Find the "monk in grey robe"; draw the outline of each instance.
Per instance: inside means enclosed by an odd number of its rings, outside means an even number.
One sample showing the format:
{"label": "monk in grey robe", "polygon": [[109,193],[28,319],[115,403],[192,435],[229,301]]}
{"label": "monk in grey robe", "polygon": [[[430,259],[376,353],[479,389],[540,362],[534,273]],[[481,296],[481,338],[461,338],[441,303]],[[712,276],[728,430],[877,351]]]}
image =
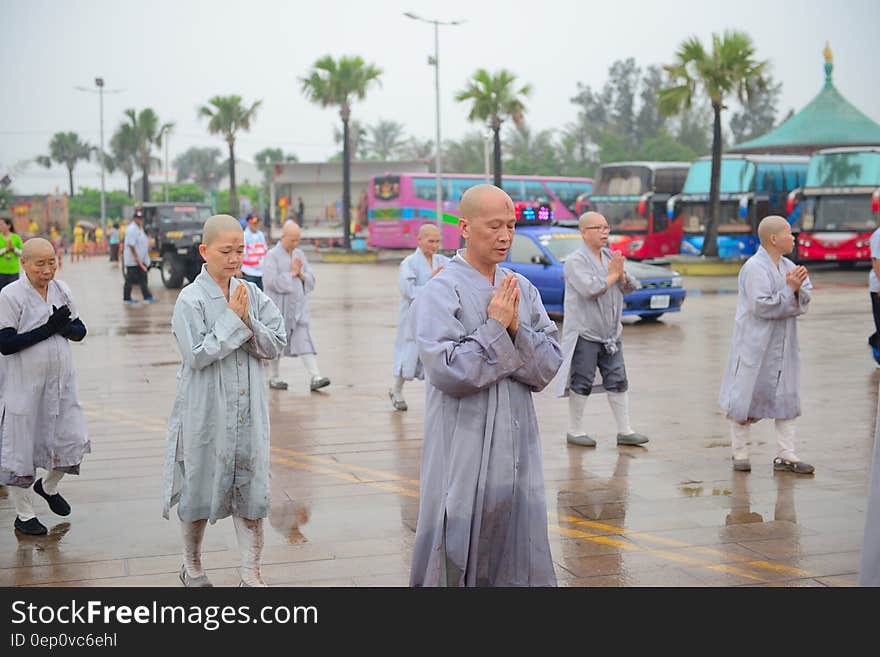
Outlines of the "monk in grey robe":
{"label": "monk in grey robe", "polygon": [[864,536],[861,555],[861,563],[858,584],[864,587],[880,587],[880,420],[875,426],[872,472],[868,493],[868,499],[865,516]]}
{"label": "monk in grey robe", "polygon": [[579,228],[584,245],[567,258],[564,264],[565,285],[563,338],[562,347],[564,360],[555,383],[558,395],[569,397],[569,427],[566,439],[569,444],[591,447],[597,446],[595,439],[588,435],[583,420],[587,399],[594,391],[594,383],[597,370],[602,374],[602,385],[618,427],[616,444],[635,446],[647,443],[649,439],[631,428],[629,418],[628,383],[621,340],[623,297],[637,287],[624,272],[624,255],[608,249],[609,227],[606,217],[596,212],[588,212],[579,217]]}
{"label": "monk in grey robe", "polygon": [[214,215],[205,223],[200,253],[206,262],[197,278],[178,295],[172,318],[172,329],[183,361],[177,375],[177,391],[168,427],[165,467],[163,516],[168,518],[171,507],[176,504],[184,539],[184,554],[180,577],[185,586],[211,586],[201,564],[201,544],[206,524],[232,515],[242,557],[241,582],[243,586],[265,586],[260,573],[263,538],[263,522],[269,511],[269,414],[262,360],[276,358],[286,344],[284,321],[274,303],[255,284],[234,278],[244,253],[243,231],[238,221],[229,215]]}
{"label": "monk in grey robe", "polygon": [[761,221],[758,230],[761,245],[756,254],[749,258],[743,266],[738,276],[738,297],[733,334],[718,401],[730,421],[734,470],[745,471],[751,470],[748,444],[751,424],[765,418],[774,418],[777,440],[777,455],[773,462],[773,469],[811,475],[815,467],[800,460],[795,452],[795,420],[801,413],[799,355],[797,332],[797,317],[806,313],[811,299],[812,286],[805,267],[796,265],[784,256],[794,249],[794,240],[789,223],[780,216],[768,216]]}
{"label": "monk in grey robe", "polygon": [[288,220],[283,226],[281,239],[268,253],[263,261],[262,280],[265,292],[276,305],[284,318],[287,341],[287,345],[282,354],[271,362],[270,387],[274,389],[287,389],[289,384],[280,378],[280,361],[282,356],[300,357],[310,377],[310,391],[318,390],[330,384],[329,378],[322,376],[318,367],[316,351],[310,333],[310,315],[307,296],[315,287],[315,276],[306,256],[299,247],[301,240],[301,229],[295,222]]}
{"label": "monk in grey robe", "polygon": [[[78,401],[75,373],[69,341],[79,342],[86,336],[86,328],[78,316],[70,288],[64,282],[54,279],[57,268],[56,252],[51,243],[42,238],[32,238],[23,244],[21,262],[25,275],[4,287],[0,293],[0,398],[0,483],[7,485],[16,509],[15,530],[30,535],[45,535],[48,530],[35,515],[31,489],[46,500],[55,515],[67,516],[71,511],[70,505],[56,489],[64,474],[79,474],[82,459],[91,449],[81,406]],[[46,470],[46,476],[35,480],[37,467]]]}
{"label": "monk in grey robe", "polygon": [[427,282],[441,271],[449,259],[437,252],[440,245],[440,230],[433,224],[424,224],[419,228],[417,249],[402,261],[399,268],[398,286],[401,297],[399,308],[397,334],[394,349],[393,380],[389,395],[395,410],[406,411],[408,407],[402,393],[404,382],[424,378],[422,367],[418,357],[418,351],[410,320],[410,309],[417,296]]}
{"label": "monk in grey robe", "polygon": [[523,277],[498,266],[507,257],[516,224],[514,206],[508,195],[492,185],[478,185],[466,191],[460,203],[460,230],[467,244],[419,294],[412,309],[413,328],[426,378],[426,413],[420,477],[420,506],[410,577],[411,586],[553,586],[556,582],[547,533],[547,518],[540,443],[532,393],[543,389],[556,374],[562,359],[555,325],[546,314],[537,289]]}

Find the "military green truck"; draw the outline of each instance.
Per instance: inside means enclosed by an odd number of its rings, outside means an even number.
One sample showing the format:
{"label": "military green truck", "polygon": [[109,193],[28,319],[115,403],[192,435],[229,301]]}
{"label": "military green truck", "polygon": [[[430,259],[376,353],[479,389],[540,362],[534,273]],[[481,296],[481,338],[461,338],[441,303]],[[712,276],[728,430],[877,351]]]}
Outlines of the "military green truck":
{"label": "military green truck", "polygon": [[[137,205],[145,210],[144,229],[150,240],[151,267],[159,268],[163,284],[170,289],[178,289],[184,286],[184,280],[191,283],[200,272],[203,261],[198,251],[198,247],[201,242],[203,225],[212,214],[211,206],[203,203],[172,202],[166,203],[153,203],[149,202]],[[133,215],[135,206],[126,208],[125,215],[128,221]]]}

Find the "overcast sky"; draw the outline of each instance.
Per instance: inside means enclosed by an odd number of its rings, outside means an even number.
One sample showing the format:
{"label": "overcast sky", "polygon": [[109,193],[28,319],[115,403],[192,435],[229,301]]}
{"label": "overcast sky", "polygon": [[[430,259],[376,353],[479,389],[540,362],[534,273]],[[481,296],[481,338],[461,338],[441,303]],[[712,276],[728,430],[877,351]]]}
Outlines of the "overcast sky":
{"label": "overcast sky", "polygon": [[[73,130],[95,145],[99,140],[98,96],[73,89],[77,86],[94,87],[94,77],[103,75],[107,88],[125,91],[104,95],[105,143],[121,120],[123,109],[153,107],[162,120],[177,123],[170,145],[170,158],[192,146],[226,146],[219,138],[208,134],[195,109],[214,95],[239,94],[247,101],[264,100],[252,129],[237,139],[237,157],[250,160],[263,147],[278,146],[306,161],[322,161],[339,149],[332,139],[339,112],[310,104],[301,95],[299,80],[322,55],[356,54],[383,69],[382,84],[353,106],[353,117],[368,124],[382,118],[403,122],[409,134],[433,140],[435,129],[433,70],[425,59],[434,52],[433,26],[403,17],[403,10],[442,20],[465,20],[462,26],[440,28],[441,109],[443,137],[461,137],[469,128],[466,106],[452,99],[476,68],[508,69],[535,88],[527,103],[527,120],[535,129],[561,128],[576,117],[576,107],[570,103],[578,81],[601,88],[612,61],[633,56],[640,65],[670,63],[678,43],[692,34],[706,41],[713,32],[739,28],[754,37],[758,57],[771,61],[773,75],[784,83],[780,113],[800,108],[819,92],[823,83],[822,50],[827,38],[835,54],[835,85],[850,101],[875,120],[880,121],[880,97],[875,56],[880,5],[876,0],[770,0],[702,1],[558,0],[489,2],[469,0],[270,1],[192,0],[0,0],[0,82],[0,170],[13,170],[17,193],[39,193],[67,187],[66,170],[20,165],[47,151],[52,133]],[[81,163],[75,171],[75,185],[100,186],[97,166]],[[124,178],[110,177],[107,189],[124,188]]]}

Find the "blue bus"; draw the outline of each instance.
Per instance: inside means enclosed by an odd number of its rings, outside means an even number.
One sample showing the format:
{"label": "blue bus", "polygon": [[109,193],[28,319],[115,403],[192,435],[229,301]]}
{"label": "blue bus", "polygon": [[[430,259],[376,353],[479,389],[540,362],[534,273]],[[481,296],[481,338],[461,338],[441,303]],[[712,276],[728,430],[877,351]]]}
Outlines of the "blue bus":
{"label": "blue bus", "polygon": [[[790,223],[796,222],[799,206],[790,213],[786,210],[788,193],[804,185],[809,161],[809,156],[731,154],[722,157],[720,184],[720,215],[718,221],[718,252],[721,257],[749,257],[757,251],[757,223],[767,215],[776,214],[787,217]],[[681,216],[684,234],[680,249],[681,254],[699,254],[702,250],[709,211],[709,195],[711,176],[711,156],[698,159],[692,164],[681,194],[670,199],[668,213],[672,216]]]}

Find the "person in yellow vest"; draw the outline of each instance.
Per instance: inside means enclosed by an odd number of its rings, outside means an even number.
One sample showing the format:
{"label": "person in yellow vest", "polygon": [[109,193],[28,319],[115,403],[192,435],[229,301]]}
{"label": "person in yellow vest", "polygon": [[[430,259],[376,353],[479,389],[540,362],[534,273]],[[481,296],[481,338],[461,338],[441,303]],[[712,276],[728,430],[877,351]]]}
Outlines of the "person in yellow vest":
{"label": "person in yellow vest", "polygon": [[103,255],[105,252],[104,231],[101,225],[98,225],[95,230],[96,253]]}
{"label": "person in yellow vest", "polygon": [[72,261],[76,261],[82,258],[84,241],[84,230],[78,221],[73,230],[73,236],[74,240],[72,254]]}
{"label": "person in yellow vest", "polygon": [[28,226],[28,232],[32,236],[37,236],[39,233],[39,226],[35,220],[31,219]]}
{"label": "person in yellow vest", "polygon": [[23,244],[20,236],[14,232],[12,219],[4,216],[0,221],[0,289],[19,279],[21,268],[19,259],[23,248]]}

